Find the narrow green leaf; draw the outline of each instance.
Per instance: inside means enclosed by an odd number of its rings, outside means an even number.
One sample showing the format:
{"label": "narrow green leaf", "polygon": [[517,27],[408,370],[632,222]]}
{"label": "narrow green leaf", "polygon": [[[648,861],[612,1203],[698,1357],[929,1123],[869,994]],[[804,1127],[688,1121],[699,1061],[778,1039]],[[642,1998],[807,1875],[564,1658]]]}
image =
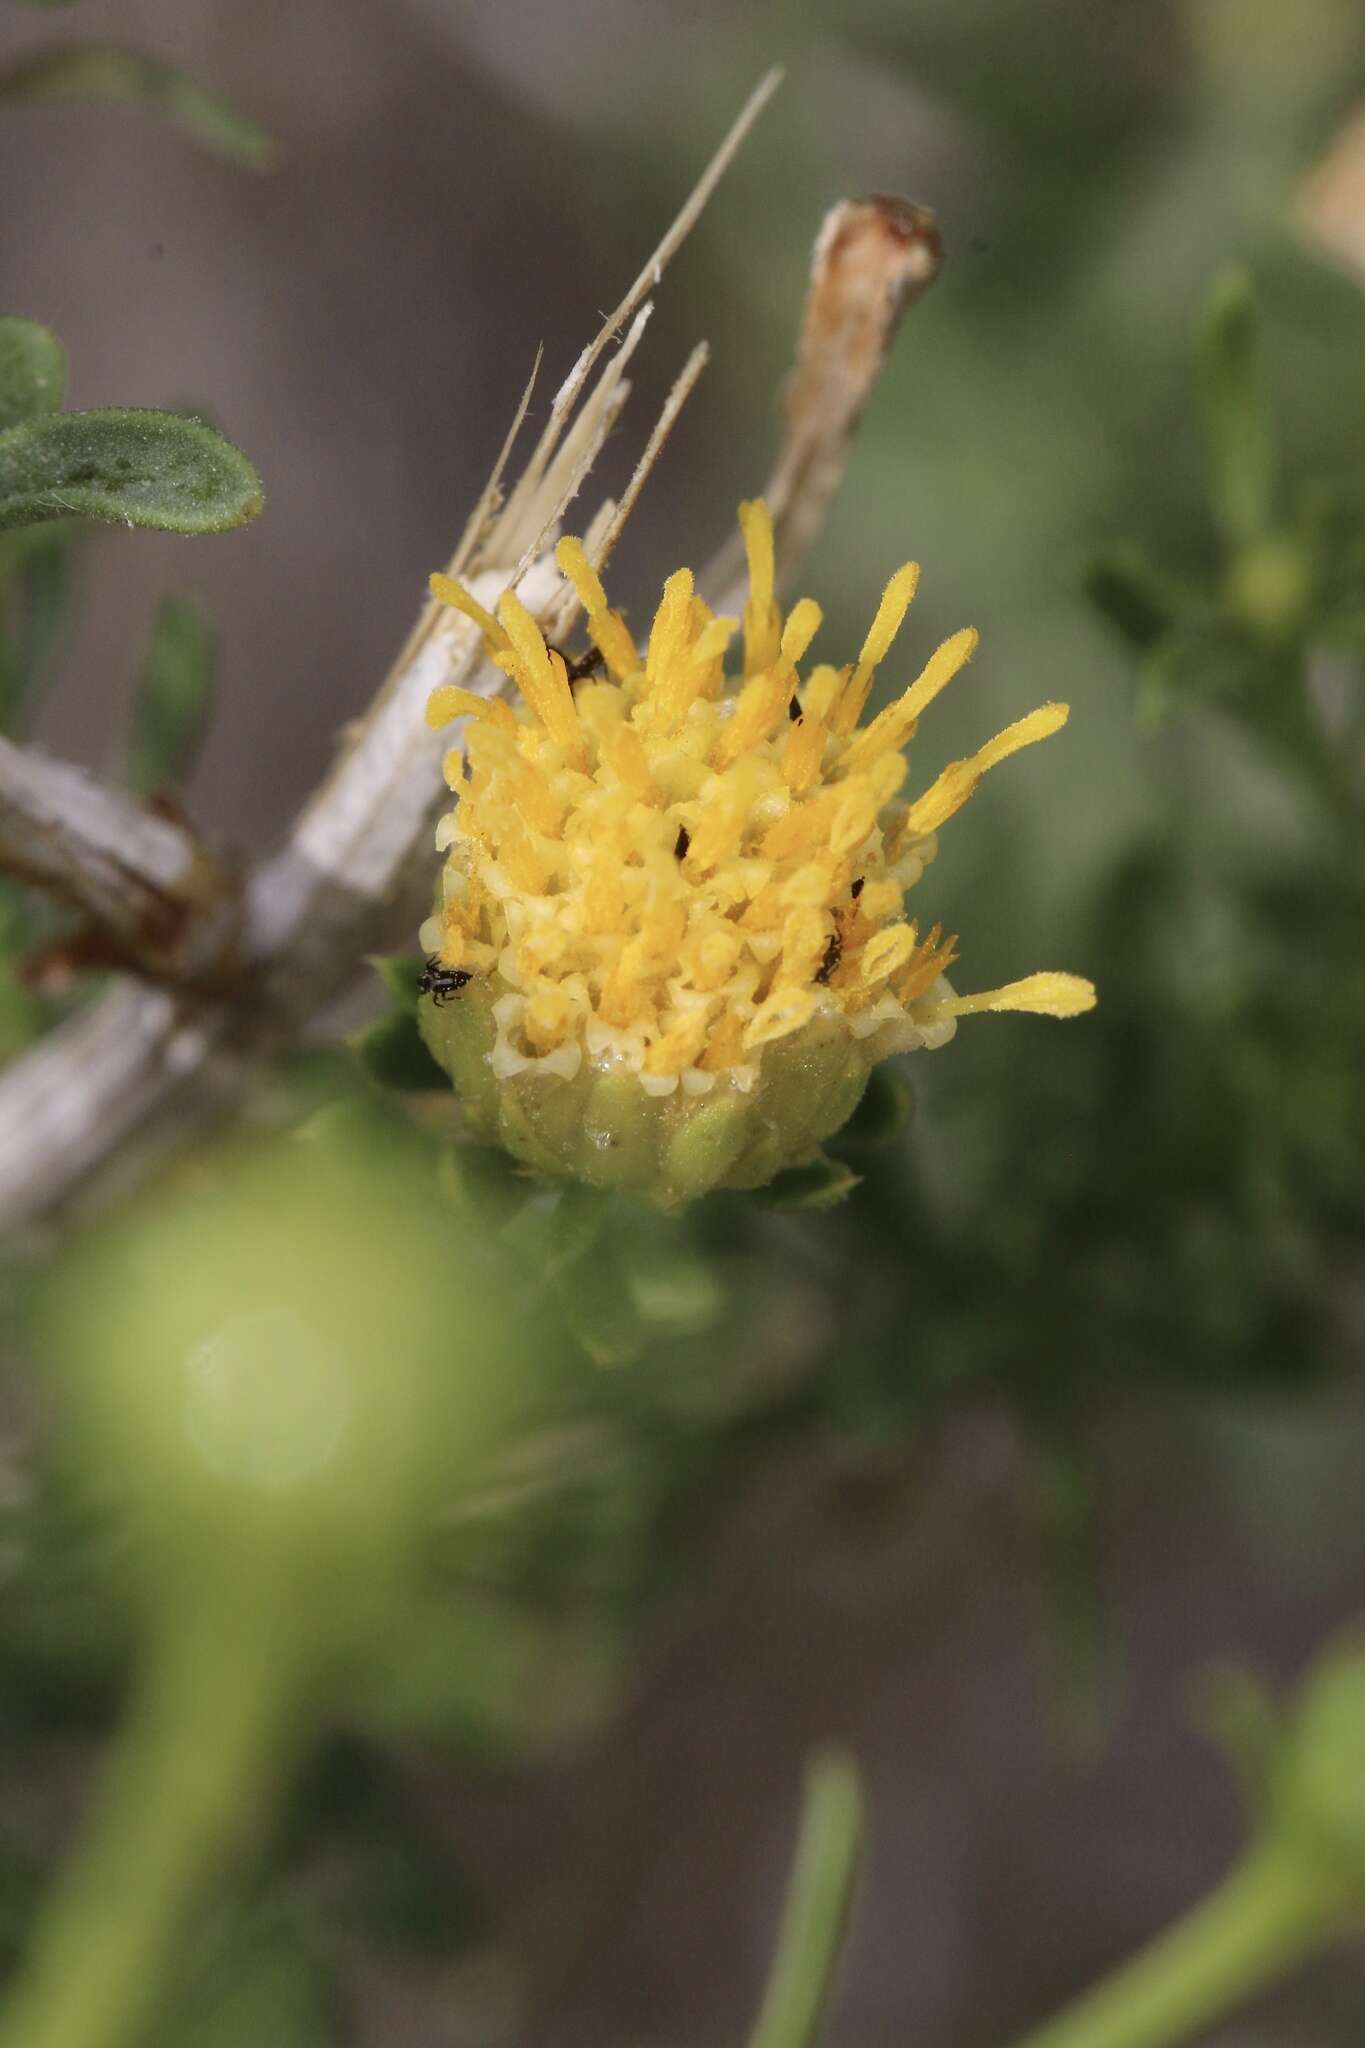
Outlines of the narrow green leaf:
{"label": "narrow green leaf", "polygon": [[67,608],[71,582],[73,542],[70,532],[59,526],[28,536],[16,564],[0,581],[0,730],[12,738],[21,732],[24,718],[45,678],[50,657]]}
{"label": "narrow green leaf", "polygon": [[143,53],[114,45],[78,44],[39,50],[0,70],[0,98],[27,103],[93,99],[143,104],[162,113],[204,148],[253,170],[270,168],[279,155],[273,139],[219,95],[203,87],[193,77]]}
{"label": "narrow green leaf", "polygon": [[759,2017],[749,2040],[749,2048],[811,2048],[824,2012],[842,1947],[863,1838],[863,1798],[857,1764],[840,1750],[818,1752],[808,1765],[800,1832],[776,1955]]}
{"label": "narrow green leaf", "polygon": [[185,596],[168,596],[157,609],[135,696],[127,752],[125,779],[132,792],[145,798],[167,784],[185,782],[191,771],[206,729],[212,703],[215,669],[215,645],[211,623],[197,602]]}
{"label": "narrow green leaf", "polygon": [[0,317],[0,431],[59,410],[65,388],[66,358],[62,344],[50,330],[35,321],[17,317]]}
{"label": "narrow green leaf", "polygon": [[243,454],[202,422],[159,411],[121,408],[69,413],[11,428],[0,436],[0,530],[72,515],[189,534],[224,531],[245,523],[260,511],[264,496],[258,475]]}
{"label": "narrow green leaf", "polygon": [[1243,270],[1235,269],[1224,272],[1210,288],[1201,316],[1197,354],[1198,382],[1211,504],[1218,528],[1229,543],[1243,543],[1265,532],[1272,522],[1276,467],[1273,432],[1262,361],[1257,311],[1251,279]]}
{"label": "narrow green leaf", "polygon": [[777,1176],[760,1196],[770,1207],[783,1211],[823,1211],[841,1204],[860,1183],[862,1177],[843,1161],[822,1154],[814,1160],[787,1170]]}

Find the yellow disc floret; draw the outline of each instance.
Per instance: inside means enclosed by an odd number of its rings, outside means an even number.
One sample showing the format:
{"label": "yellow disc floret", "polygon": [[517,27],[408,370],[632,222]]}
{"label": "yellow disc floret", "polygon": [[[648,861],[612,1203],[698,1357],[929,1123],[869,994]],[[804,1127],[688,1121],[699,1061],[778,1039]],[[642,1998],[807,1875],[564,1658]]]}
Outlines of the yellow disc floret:
{"label": "yellow disc floret", "polygon": [[[578,681],[510,590],[492,616],[454,583],[433,577],[433,592],[480,625],[489,657],[516,682],[520,706],[441,688],[428,709],[433,727],[468,719],[464,748],[447,755],[447,775],[460,803],[441,823],[438,845],[447,853],[440,907],[421,935],[440,968],[470,977],[453,1000],[423,1003],[423,1030],[460,1087],[473,1124],[536,1166],[677,1201],[715,1185],[756,1185],[806,1155],[849,1114],[874,1062],[895,1052],[945,1043],[967,1010],[1023,1008],[1064,1016],[1091,1005],[1094,990],[1075,977],[1045,973],[983,996],[957,998],[944,976],[957,942],[904,917],[904,898],[937,852],[937,833],[997,761],[1061,727],[1067,707],[1045,704],[905,802],[906,746],[923,711],[976,650],[971,629],[948,639],[904,692],[866,726],[859,720],[915,592],[919,569],[909,563],[892,577],[855,665],[801,669],[822,617],[807,598],[784,615],[775,598],[773,530],[764,504],[740,507],[750,583],[742,621],[715,616],[682,569],[667,581],[642,657],[578,540],[562,540],[556,559],[580,600],[604,677]],[[743,658],[729,668],[725,657],[739,631]]]}

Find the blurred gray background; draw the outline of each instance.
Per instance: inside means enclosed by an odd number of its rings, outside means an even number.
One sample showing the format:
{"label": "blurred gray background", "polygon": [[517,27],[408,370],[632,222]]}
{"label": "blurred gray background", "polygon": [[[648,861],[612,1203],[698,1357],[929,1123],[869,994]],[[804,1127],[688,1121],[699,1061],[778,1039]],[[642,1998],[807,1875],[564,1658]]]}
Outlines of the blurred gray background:
{"label": "blurred gray background", "polygon": [[[1196,832],[1276,830],[1266,789],[1228,732],[1136,730],[1127,666],[1076,593],[1080,555],[1113,532],[1166,531],[1172,554],[1204,546],[1190,410],[1188,332],[1208,277],[1228,254],[1254,260],[1269,303],[1274,371],[1303,461],[1365,457],[1365,301],[1291,241],[1286,201],[1361,85],[1365,27],[1355,1],[855,0],[841,7],[640,0],[174,0],[89,0],[73,14],[5,14],[0,56],[74,33],[132,42],[195,70],[280,139],[281,167],[260,177],[211,159],[143,110],[81,106],[22,109],[0,124],[0,303],[55,326],[70,350],[72,404],[197,404],[254,457],[267,483],[266,515],[243,533],[206,543],[111,533],[92,538],[80,617],[43,717],[47,743],[98,766],[111,758],[154,602],[171,588],[198,591],[221,630],[219,709],[189,805],[222,844],[268,845],[379,681],[494,456],[539,343],[547,350],[541,404],[644,257],[760,71],[782,60],[788,83],[665,284],[606,482],[618,484],[686,350],[705,335],[715,356],[619,553],[615,587],[638,612],[669,569],[708,554],[764,474],[812,237],[824,207],[847,192],[897,190],[938,210],[949,254],[944,276],[909,321],[805,583],[827,609],[823,649],[856,644],[887,574],[911,553],[924,564],[905,665],[968,619],[984,637],[972,675],[937,707],[916,761],[929,774],[1047,695],[1072,701],[1069,734],[995,779],[936,870],[934,913],[965,930],[968,986],[1071,964],[1092,876],[1182,791]],[[1112,1413],[1101,1444],[1112,1720],[1098,1749],[1065,1743],[1050,1712],[1021,1445],[989,1404],[974,1405],[864,1512],[828,1468],[785,1472],[746,1507],[675,1612],[624,1720],[531,1772],[479,1776],[413,1758],[414,1795],[444,1802],[452,1841],[505,1907],[500,1942],[538,1962],[525,1978],[488,1953],[453,1977],[398,1972],[367,1987],[389,2042],[718,2043],[741,2037],[765,1969],[806,1749],[837,1735],[866,1763],[873,1809],[872,1850],[832,2038],[849,2044],[998,2043],[1119,1958],[1215,1877],[1239,1836],[1234,1794],[1186,1715],[1187,1681],[1208,1658],[1241,1655],[1287,1676],[1365,1590],[1365,1411],[1340,1395]],[[1365,1976],[1341,1955],[1218,2040],[1244,2048],[1313,2048],[1365,2038]]]}

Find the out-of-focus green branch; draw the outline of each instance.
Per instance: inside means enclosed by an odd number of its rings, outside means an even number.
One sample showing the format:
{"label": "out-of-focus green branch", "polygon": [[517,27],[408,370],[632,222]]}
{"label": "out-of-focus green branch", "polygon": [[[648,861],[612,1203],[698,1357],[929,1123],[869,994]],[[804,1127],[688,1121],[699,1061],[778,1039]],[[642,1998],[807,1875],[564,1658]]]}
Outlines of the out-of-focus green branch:
{"label": "out-of-focus green branch", "polygon": [[810,2048],[823,2014],[841,1950],[863,1835],[863,1797],[856,1764],[843,1752],[829,1750],[818,1753],[808,1766],[800,1833],[776,1955],[760,2012],[747,2048]]}
{"label": "out-of-focus green branch", "polygon": [[1365,1651],[1357,1640],[1329,1653],[1307,1680],[1290,1723],[1267,1759],[1262,1812],[1249,1850],[1217,1888],[1176,1925],[1073,2006],[1026,2036],[1017,2048],[1177,2048],[1338,1938],[1365,1913]]}

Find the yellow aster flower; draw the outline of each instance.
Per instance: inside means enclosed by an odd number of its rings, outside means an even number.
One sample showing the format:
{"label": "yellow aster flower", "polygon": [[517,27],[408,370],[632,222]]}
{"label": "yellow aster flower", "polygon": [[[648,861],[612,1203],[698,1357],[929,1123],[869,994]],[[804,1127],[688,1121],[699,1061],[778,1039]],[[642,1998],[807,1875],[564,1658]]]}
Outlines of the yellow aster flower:
{"label": "yellow aster flower", "polygon": [[1094,989],[1074,976],[1047,972],[981,995],[958,997],[945,976],[957,942],[906,917],[903,900],[937,853],[937,834],[997,762],[1060,729],[1068,707],[1044,704],[906,800],[906,747],[927,707],[976,650],[971,628],[945,641],[901,695],[864,726],[862,712],[915,593],[919,569],[909,563],[891,578],[856,663],[802,668],[822,617],[807,598],[784,615],[775,598],[773,532],[764,504],[740,507],[750,584],[742,621],[714,616],[683,569],[668,579],[642,655],[577,539],[561,541],[556,559],[581,601],[602,675],[577,680],[510,590],[493,617],[447,577],[432,578],[433,593],[480,624],[489,655],[518,686],[519,706],[444,687],[432,695],[432,726],[469,719],[465,748],[447,756],[448,779],[460,800],[438,831],[446,858],[439,910],[422,930],[423,946],[461,986],[422,1004],[423,1031],[461,1090],[472,1125],[535,1166],[675,1202],[717,1185],[754,1186],[810,1154],[851,1112],[874,1063],[894,1053],[945,1044],[961,1015],[983,1009],[1028,1009],[1063,1017],[1091,1007]]}

